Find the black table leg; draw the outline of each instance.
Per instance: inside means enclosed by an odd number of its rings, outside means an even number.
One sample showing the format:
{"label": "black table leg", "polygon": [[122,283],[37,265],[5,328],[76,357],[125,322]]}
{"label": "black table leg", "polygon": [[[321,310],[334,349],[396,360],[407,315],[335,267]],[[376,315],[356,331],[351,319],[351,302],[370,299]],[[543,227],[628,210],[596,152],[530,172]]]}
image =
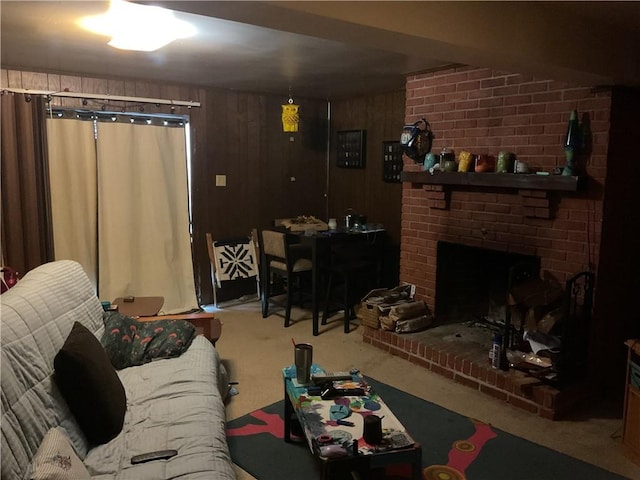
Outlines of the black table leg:
{"label": "black table leg", "polygon": [[294,413],[294,410],[287,392],[286,387],[286,381],[285,379],[284,396],[284,441],[290,444],[291,440],[291,418]]}
{"label": "black table leg", "polygon": [[319,335],[319,303],[318,299],[319,291],[319,274],[318,255],[317,240],[312,242],[312,304],[313,326],[313,336]]}

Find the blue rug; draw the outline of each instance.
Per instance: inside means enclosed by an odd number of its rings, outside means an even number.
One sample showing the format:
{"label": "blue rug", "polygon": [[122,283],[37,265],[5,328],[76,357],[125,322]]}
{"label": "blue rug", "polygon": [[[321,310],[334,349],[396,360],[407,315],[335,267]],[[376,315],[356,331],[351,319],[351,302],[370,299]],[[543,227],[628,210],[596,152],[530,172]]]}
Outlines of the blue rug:
{"label": "blue rug", "polygon": [[[456,413],[367,377],[367,380],[422,447],[423,480],[488,480],[492,479],[543,480],[577,479],[584,480],[621,480],[626,478],[621,476],[510,434]],[[259,480],[302,480],[319,478],[319,468],[306,443],[285,443],[283,439],[283,422],[284,402],[280,401],[229,422],[227,426],[227,437],[232,459],[236,464]],[[399,467],[390,469],[375,477],[387,479],[408,478],[408,469]]]}

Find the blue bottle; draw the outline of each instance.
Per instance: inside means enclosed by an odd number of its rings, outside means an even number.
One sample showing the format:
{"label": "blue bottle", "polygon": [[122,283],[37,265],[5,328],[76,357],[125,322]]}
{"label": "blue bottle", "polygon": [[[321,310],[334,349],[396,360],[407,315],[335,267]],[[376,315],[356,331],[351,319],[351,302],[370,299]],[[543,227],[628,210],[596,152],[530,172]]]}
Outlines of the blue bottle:
{"label": "blue bottle", "polygon": [[494,369],[501,369],[501,355],[502,339],[502,335],[496,332],[493,337],[492,347],[491,352],[491,364]]}

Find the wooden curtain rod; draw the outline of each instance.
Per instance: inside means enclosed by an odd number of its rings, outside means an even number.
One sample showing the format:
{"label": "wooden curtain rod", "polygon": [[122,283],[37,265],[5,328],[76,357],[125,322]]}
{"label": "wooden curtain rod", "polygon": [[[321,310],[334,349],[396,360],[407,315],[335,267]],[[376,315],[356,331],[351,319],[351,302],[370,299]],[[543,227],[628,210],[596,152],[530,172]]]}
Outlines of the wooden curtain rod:
{"label": "wooden curtain rod", "polygon": [[200,102],[160,99],[154,98],[136,97],[122,96],[118,95],[100,94],[80,93],[61,91],[56,91],[34,90],[14,88],[3,88],[2,90],[9,92],[36,95],[46,95],[60,97],[66,97],[86,99],[92,99],[104,101],[121,101],[137,103],[144,103],[170,105],[178,106],[197,107],[201,106]]}

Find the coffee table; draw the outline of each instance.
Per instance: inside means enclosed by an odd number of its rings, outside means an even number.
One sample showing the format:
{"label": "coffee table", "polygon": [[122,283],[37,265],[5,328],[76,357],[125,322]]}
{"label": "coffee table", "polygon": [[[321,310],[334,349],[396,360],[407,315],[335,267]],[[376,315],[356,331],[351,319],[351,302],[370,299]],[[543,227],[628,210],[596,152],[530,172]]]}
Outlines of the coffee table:
{"label": "coffee table", "polygon": [[[291,431],[292,420],[297,419],[311,452],[320,463],[321,469],[321,479],[330,479],[350,473],[356,478],[368,478],[368,473],[374,470],[397,464],[411,464],[412,478],[418,480],[422,479],[422,450],[420,445],[412,439],[407,431],[380,397],[359,373],[353,373],[351,381],[333,382],[334,387],[359,387],[365,389],[365,394],[356,396],[339,396],[324,400],[315,392],[309,393],[309,386],[301,385],[297,383],[295,365],[283,368],[284,394],[284,441],[292,442]],[[376,445],[369,444],[363,439],[364,418],[372,414],[382,418],[383,441]],[[410,440],[411,445],[401,448],[391,445],[390,436],[401,432]],[[340,456],[334,456],[327,452],[326,445],[341,446]],[[314,364],[312,368],[312,374],[323,372],[322,368]]]}

